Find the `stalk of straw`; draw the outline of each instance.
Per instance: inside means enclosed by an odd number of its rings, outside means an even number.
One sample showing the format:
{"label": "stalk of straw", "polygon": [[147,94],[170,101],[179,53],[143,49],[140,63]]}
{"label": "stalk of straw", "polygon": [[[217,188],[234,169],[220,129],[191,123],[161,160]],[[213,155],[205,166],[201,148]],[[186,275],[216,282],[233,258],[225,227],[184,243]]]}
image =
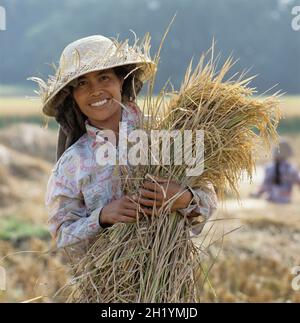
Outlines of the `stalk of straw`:
{"label": "stalk of straw", "polygon": [[[213,47],[210,60],[205,64],[206,55],[202,56],[194,71],[190,63],[180,90],[169,94],[163,89],[157,98],[152,97],[153,83],[149,88],[144,108],[151,115],[148,121],[143,123],[143,128],[149,132],[154,129],[178,130],[182,132],[187,129],[194,131],[201,129],[204,133],[204,164],[203,173],[199,176],[187,177],[185,165],[176,165],[173,158],[170,165],[156,165],[139,166],[123,170],[123,189],[126,194],[134,194],[146,176],[161,176],[176,180],[184,185],[203,188],[211,182],[221,197],[228,187],[238,195],[238,183],[243,170],[251,177],[255,164],[254,154],[258,142],[263,142],[268,148],[270,141],[277,138],[276,128],[280,117],[277,97],[277,93],[261,100],[254,97],[254,89],[249,87],[250,78],[243,78],[224,80],[234,63],[230,57],[217,73],[216,68],[217,62],[213,57]],[[74,268],[76,285],[68,301],[80,302],[200,302],[204,282],[207,278],[207,273],[202,270],[201,261],[204,250],[193,242],[189,233],[190,227],[188,219],[170,210],[171,200],[163,207],[153,209],[153,216],[139,219],[136,224],[117,224],[102,232],[87,254]],[[189,149],[195,151],[195,141],[191,140]],[[175,152],[174,142],[170,143],[170,151]],[[164,100],[165,96],[171,96],[171,101]],[[150,160],[152,152],[148,152]]]}

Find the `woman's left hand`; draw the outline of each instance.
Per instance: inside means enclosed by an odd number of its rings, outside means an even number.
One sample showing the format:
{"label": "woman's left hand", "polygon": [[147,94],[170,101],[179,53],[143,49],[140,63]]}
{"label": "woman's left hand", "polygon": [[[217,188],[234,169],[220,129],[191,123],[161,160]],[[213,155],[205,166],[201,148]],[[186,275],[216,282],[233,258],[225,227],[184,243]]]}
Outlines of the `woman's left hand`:
{"label": "woman's left hand", "polygon": [[140,204],[149,208],[150,208],[148,214],[151,215],[152,213],[152,209],[155,205],[158,209],[162,206],[168,201],[178,194],[178,196],[172,203],[171,210],[173,211],[186,208],[190,203],[193,197],[191,192],[181,185],[176,182],[176,181],[158,177],[152,177],[148,176],[149,180],[147,179],[144,183],[142,187],[139,191],[139,195],[136,199]]}

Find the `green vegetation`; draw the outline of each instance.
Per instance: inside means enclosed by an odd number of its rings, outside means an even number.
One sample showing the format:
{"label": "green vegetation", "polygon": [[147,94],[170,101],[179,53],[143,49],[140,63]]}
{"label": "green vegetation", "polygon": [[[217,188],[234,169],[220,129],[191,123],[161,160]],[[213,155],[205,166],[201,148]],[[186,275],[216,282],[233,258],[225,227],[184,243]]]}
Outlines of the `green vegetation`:
{"label": "green vegetation", "polygon": [[13,215],[0,218],[0,240],[9,240],[11,241],[22,240],[30,238],[35,238],[46,239],[50,238],[49,231],[43,227],[36,225],[32,224],[17,217]]}
{"label": "green vegetation", "polygon": [[[1,117],[0,115],[0,129],[7,127],[14,124],[21,123],[28,123],[37,124],[43,127],[46,125],[46,121],[41,117],[36,115],[29,115],[27,116],[7,116]],[[54,130],[58,129],[58,125],[54,119],[49,119],[47,128]]]}

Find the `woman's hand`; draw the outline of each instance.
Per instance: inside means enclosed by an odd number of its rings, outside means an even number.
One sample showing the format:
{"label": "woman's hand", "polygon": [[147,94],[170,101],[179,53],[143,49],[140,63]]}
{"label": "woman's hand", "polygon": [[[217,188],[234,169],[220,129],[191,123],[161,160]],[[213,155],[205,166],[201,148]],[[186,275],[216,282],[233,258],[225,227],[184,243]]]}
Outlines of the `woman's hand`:
{"label": "woman's hand", "polygon": [[[138,216],[147,215],[152,215],[154,206],[158,208],[166,204],[166,202],[172,199],[172,203],[171,210],[173,211],[186,208],[190,203],[192,199],[192,193],[184,187],[172,180],[152,176],[150,180],[146,180],[136,196],[132,197],[125,196],[106,205],[102,210],[100,214],[100,225],[112,225],[116,223],[132,223],[136,222]],[[178,194],[178,198],[174,196]]]}
{"label": "woman's hand", "polygon": [[[186,208],[190,203],[193,197],[191,192],[184,187],[177,183],[176,181],[158,177],[150,177],[149,175],[150,180],[146,180],[143,185],[139,192],[139,197],[134,199],[143,206],[150,208],[151,209],[144,212],[149,215],[153,214],[152,213],[152,208],[155,206],[159,208],[165,204],[168,201],[174,198],[174,201],[172,201],[171,210],[173,211]],[[178,194],[177,198],[174,197]]]}
{"label": "woman's hand", "polygon": [[123,196],[121,199],[115,200],[103,207],[100,216],[100,225],[112,225],[116,223],[133,223],[137,221],[137,218],[139,209],[139,205],[133,202],[131,198],[127,196]]}

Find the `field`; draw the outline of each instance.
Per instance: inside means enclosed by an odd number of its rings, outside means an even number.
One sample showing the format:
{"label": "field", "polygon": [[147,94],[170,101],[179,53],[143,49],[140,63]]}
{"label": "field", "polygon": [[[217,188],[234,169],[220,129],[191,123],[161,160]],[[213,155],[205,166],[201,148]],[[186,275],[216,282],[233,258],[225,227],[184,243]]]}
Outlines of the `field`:
{"label": "field", "polygon": [[[0,291],[0,302],[20,302],[24,301],[43,302],[64,301],[63,294],[55,299],[54,295],[68,280],[67,268],[63,257],[55,251],[47,229],[47,216],[44,206],[44,195],[47,182],[53,163],[56,139],[55,124],[50,122],[49,129],[43,129],[44,120],[39,111],[39,103],[22,98],[6,97],[0,99],[1,108],[0,117],[0,265],[6,270],[6,291]],[[300,188],[295,189],[292,204],[284,206],[273,205],[263,200],[250,198],[249,194],[257,189],[263,177],[263,165],[266,160],[262,158],[258,161],[257,170],[252,183],[244,179],[240,185],[241,199],[240,203],[228,195],[225,201],[221,203],[218,211],[208,224],[197,242],[208,246],[203,255],[203,265],[208,272],[209,283],[203,289],[203,301],[210,302],[300,302],[300,291],[293,290],[292,282],[295,275],[291,272],[293,267],[300,266]],[[300,97],[285,97],[282,102],[283,118],[279,131],[291,142],[295,151],[293,161],[300,169]]]}

